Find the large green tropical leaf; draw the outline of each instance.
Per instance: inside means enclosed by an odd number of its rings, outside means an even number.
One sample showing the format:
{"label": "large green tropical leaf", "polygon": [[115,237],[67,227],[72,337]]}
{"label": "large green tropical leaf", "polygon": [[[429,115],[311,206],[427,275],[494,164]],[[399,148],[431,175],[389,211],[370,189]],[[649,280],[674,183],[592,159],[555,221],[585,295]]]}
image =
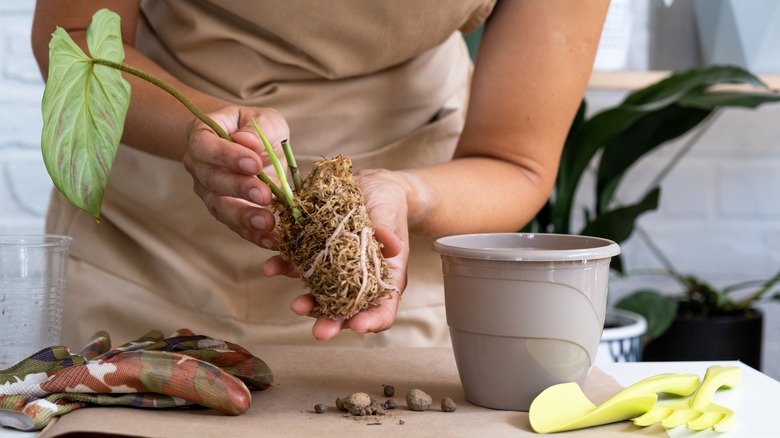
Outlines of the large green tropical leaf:
{"label": "large green tropical leaf", "polygon": [[615,304],[616,308],[634,312],[640,314],[645,318],[648,325],[646,333],[648,340],[655,339],[664,333],[673,322],[677,313],[678,305],[678,301],[673,297],[663,294],[656,290],[652,289],[642,289],[622,299]]}
{"label": "large green tropical leaf", "polygon": [[600,158],[597,174],[596,189],[596,207],[598,214],[608,210],[614,194],[623,176],[636,162],[654,149],[664,145],[669,141],[688,132],[699,124],[709,115],[711,111],[697,108],[683,108],[677,105],[671,105],[651,112],[638,114],[629,128],[616,133],[615,137],[603,145],[603,152]]}
{"label": "large green tropical leaf", "polygon": [[635,223],[639,216],[649,211],[657,209],[660,197],[660,188],[656,188],[648,192],[638,203],[619,207],[592,218],[584,227],[579,234],[610,239],[618,243],[622,242],[630,236],[634,229]]}
{"label": "large green tropical leaf", "polygon": [[[780,95],[768,91],[765,84],[753,74],[739,67],[717,66],[677,73],[665,79],[631,94],[619,105],[600,112],[587,119],[581,119],[579,114],[569,133],[562,156],[554,193],[547,211],[552,231],[564,233],[572,232],[570,223],[578,186],[586,169],[599,154],[597,183],[594,196],[597,202],[591,214],[596,217],[609,211],[612,197],[626,171],[637,161],[648,153],[687,132],[703,121],[712,110],[726,106],[754,108],[764,103],[780,100]],[[723,91],[713,90],[712,85],[735,84],[759,87],[760,91]]]}
{"label": "large green tropical leaf", "polygon": [[687,95],[679,100],[678,104],[684,107],[708,110],[726,106],[732,107],[755,108],[765,103],[777,102],[780,101],[780,93],[766,91],[762,92],[724,91],[713,91],[705,93],[694,93]]}
{"label": "large green tropical leaf", "polygon": [[[121,137],[130,100],[130,87],[118,70],[95,64],[73,41],[64,29],[58,27],[53,34],[49,47],[49,73],[42,101],[43,129],[41,142],[44,162],[55,186],[75,205],[99,220],[100,208],[110,172]],[[107,10],[101,10],[96,13],[87,31],[87,45],[92,56],[121,64],[124,60],[124,56],[118,15]]]}
{"label": "large green tropical leaf", "polygon": [[620,127],[631,124],[636,116],[633,112],[627,111],[607,110],[582,123],[569,135],[562,154],[557,180],[554,203],[552,207],[552,222],[557,233],[571,233],[570,226],[571,214],[578,185],[585,170],[599,150],[620,131]]}
{"label": "large green tropical leaf", "polygon": [[[715,109],[729,107],[755,108],[765,103],[780,101],[780,95],[769,91],[760,79],[743,69],[731,66],[714,66],[707,69],[689,71],[677,74],[630,95],[615,110],[635,112],[638,116],[609,142],[603,146],[603,153],[599,166],[596,193],[598,211],[605,211],[612,200],[612,196],[625,172],[642,157],[654,149],[688,132],[699,124]],[[712,90],[712,85],[737,84],[750,86],[760,90],[722,91]]]}
{"label": "large green tropical leaf", "polygon": [[673,104],[690,95],[703,92],[712,86],[726,84],[741,84],[766,89],[766,84],[753,74],[739,67],[726,65],[716,65],[701,69],[694,69],[674,74],[658,82],[633,93],[625,99],[621,106],[626,107],[634,107],[635,110],[647,112]]}

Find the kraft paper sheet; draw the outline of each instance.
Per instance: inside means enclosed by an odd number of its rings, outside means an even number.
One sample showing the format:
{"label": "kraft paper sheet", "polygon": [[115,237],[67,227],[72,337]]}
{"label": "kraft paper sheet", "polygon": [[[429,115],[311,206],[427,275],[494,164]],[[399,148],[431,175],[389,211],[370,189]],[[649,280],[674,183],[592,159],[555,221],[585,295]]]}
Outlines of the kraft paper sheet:
{"label": "kraft paper sheet", "polygon": [[[116,407],[99,407],[77,410],[58,419],[41,432],[40,438],[93,435],[174,437],[193,436],[210,436],[222,438],[244,436],[380,436],[385,438],[389,436],[537,436],[530,427],[527,413],[487,409],[467,403],[459,381],[452,351],[448,349],[421,349],[298,347],[270,346],[254,353],[268,363],[274,373],[274,385],[266,390],[253,393],[252,407],[243,415],[232,417],[203,409],[180,409],[158,410]],[[384,416],[352,417],[335,409],[335,399],[356,392],[366,392],[379,401],[384,401],[383,385],[394,385],[397,408]],[[638,429],[630,421],[551,435],[556,437],[579,436],[609,437],[630,436],[668,436],[659,425]],[[613,379],[595,366],[583,388],[588,398],[598,405],[623,388]],[[419,388],[432,396],[434,403],[429,411],[416,412],[406,409],[405,396],[411,388]],[[439,403],[442,397],[451,397],[459,406],[454,413],[441,412]],[[319,403],[327,404],[328,410],[322,414],[314,413],[314,406]]]}

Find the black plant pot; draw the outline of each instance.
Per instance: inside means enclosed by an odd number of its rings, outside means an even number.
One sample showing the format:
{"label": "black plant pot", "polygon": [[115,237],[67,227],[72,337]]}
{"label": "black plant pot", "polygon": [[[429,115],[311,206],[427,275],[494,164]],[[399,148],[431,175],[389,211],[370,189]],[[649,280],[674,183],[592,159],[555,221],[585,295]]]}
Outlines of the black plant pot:
{"label": "black plant pot", "polygon": [[750,309],[750,311],[704,318],[698,317],[694,318],[678,316],[664,334],[645,345],[642,357],[642,361],[700,361],[723,360],[738,360],[756,369],[760,369],[761,359],[761,347],[763,327],[763,315],[759,309]]}

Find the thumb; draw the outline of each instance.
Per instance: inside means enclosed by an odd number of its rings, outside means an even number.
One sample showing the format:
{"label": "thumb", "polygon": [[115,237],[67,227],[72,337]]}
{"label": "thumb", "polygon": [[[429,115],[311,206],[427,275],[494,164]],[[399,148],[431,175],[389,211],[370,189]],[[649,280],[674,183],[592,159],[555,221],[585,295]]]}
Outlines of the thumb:
{"label": "thumb", "polygon": [[382,244],[382,255],[388,258],[394,257],[400,254],[403,248],[402,238],[396,234],[387,224],[379,223],[374,223],[375,239]]}

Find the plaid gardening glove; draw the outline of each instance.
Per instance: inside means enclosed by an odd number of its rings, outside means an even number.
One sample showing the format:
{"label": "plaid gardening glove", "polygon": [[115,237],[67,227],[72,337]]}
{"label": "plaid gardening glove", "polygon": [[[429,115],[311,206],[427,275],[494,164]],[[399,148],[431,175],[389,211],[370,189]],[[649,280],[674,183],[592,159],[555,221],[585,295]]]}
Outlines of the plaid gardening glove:
{"label": "plaid gardening glove", "polygon": [[113,349],[110,348],[110,338],[106,332],[99,332],[82,351],[80,355],[71,355],[66,347],[56,346],[44,349],[6,370],[0,370],[0,425],[23,430],[38,430],[46,426],[52,418],[89,405],[111,406],[115,405],[154,408],[200,405],[230,415],[237,415],[247,411],[251,401],[250,389],[262,390],[270,387],[273,377],[267,364],[238,345],[194,334],[183,328],[167,339],[158,331],[153,331],[138,339]]}

